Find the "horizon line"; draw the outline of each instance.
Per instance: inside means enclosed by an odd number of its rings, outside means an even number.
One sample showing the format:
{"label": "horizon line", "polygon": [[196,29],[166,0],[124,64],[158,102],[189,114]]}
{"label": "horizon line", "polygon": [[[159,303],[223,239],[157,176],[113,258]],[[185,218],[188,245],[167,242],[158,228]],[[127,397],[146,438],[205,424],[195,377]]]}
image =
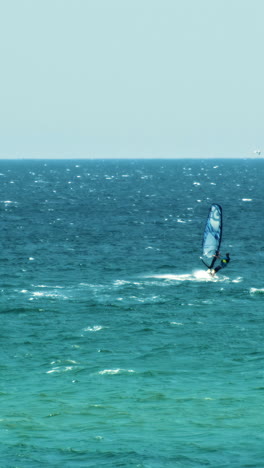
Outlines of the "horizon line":
{"label": "horizon line", "polygon": [[190,156],[186,157],[80,157],[56,157],[58,156],[52,157],[35,157],[31,156],[27,157],[0,157],[0,161],[21,161],[32,160],[37,161],[44,160],[49,161],[78,160],[120,160],[124,161],[129,160],[186,160],[213,160],[217,159],[226,160],[244,160],[248,159],[261,160],[264,158],[261,156],[241,156],[237,157],[233,156],[229,157],[220,156],[206,157],[199,156],[199,157]]}

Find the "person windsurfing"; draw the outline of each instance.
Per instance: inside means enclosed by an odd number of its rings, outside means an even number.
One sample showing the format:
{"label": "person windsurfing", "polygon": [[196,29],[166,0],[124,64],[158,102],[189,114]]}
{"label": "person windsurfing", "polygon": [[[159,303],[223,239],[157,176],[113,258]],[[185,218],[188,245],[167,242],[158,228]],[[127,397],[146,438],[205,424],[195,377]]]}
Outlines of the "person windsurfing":
{"label": "person windsurfing", "polygon": [[[228,253],[227,252],[225,257],[221,259],[221,264],[216,267],[217,268],[210,269],[210,274],[213,276],[221,269],[226,267],[230,261],[230,254]],[[214,259],[221,258],[220,252],[217,252],[217,255],[214,256],[218,258]]]}

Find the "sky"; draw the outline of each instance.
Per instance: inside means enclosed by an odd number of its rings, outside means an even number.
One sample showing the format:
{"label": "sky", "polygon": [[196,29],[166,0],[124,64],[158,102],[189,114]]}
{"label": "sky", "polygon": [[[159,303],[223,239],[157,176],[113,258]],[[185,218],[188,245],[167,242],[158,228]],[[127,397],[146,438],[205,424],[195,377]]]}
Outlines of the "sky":
{"label": "sky", "polygon": [[0,158],[171,158],[252,157],[255,150],[264,149],[264,65],[263,54],[264,32],[264,0],[0,0]]}

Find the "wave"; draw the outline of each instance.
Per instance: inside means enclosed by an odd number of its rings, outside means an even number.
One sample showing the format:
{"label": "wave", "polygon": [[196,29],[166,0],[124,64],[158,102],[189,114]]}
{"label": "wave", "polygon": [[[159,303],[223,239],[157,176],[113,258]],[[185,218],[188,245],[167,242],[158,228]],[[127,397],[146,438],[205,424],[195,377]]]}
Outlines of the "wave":
{"label": "wave", "polygon": [[83,331],[87,331],[94,332],[99,331],[103,329],[103,326],[97,325],[96,325],[92,327],[88,327],[83,330]]}
{"label": "wave", "polygon": [[58,361],[53,361],[50,363],[53,367],[49,370],[45,372],[48,374],[57,373],[69,372],[68,371],[76,370],[78,363],[74,360],[64,360],[66,361],[56,360]]}
{"label": "wave", "polygon": [[135,371],[131,369],[125,370],[127,369],[123,369],[117,368],[119,369],[106,369],[98,372],[98,374],[103,375],[107,374],[112,375],[114,375],[122,373],[134,373]]}
{"label": "wave", "polygon": [[228,277],[222,274],[218,276],[218,275],[213,276],[205,270],[196,270],[191,273],[183,274],[160,274],[149,276],[145,276],[149,278],[162,279],[166,281],[173,281],[182,282],[186,281],[203,282],[225,282],[227,281],[237,283],[242,281],[241,277],[236,278],[232,280]]}
{"label": "wave", "polygon": [[264,294],[264,288],[252,288],[254,287],[250,288],[250,294]]}
{"label": "wave", "polygon": [[168,281],[217,281],[220,279],[217,277],[213,277],[208,273],[204,270],[197,270],[192,273],[182,274],[160,274],[149,276],[152,278],[158,279],[162,279]]}

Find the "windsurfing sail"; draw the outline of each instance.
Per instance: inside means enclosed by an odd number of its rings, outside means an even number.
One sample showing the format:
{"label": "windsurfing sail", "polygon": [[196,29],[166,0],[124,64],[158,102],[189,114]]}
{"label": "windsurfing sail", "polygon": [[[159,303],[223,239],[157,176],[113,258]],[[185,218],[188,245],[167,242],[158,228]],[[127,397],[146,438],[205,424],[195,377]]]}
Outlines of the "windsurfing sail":
{"label": "windsurfing sail", "polygon": [[209,269],[213,268],[216,258],[218,251],[219,253],[222,236],[222,209],[220,205],[216,204],[212,204],[210,208],[204,231],[202,247],[202,256],[201,258],[203,262]]}

